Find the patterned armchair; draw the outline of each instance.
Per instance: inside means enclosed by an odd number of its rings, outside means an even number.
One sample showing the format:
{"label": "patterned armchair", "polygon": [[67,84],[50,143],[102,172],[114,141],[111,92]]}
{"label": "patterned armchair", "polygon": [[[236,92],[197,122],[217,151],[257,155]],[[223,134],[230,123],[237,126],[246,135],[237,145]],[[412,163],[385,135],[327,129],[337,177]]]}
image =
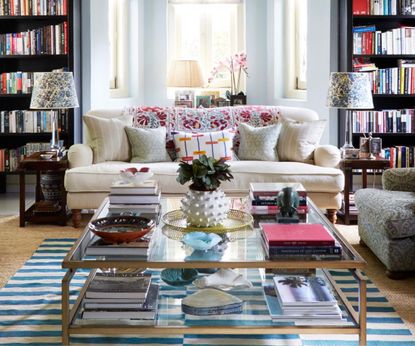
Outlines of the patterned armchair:
{"label": "patterned armchair", "polygon": [[355,195],[355,202],[359,213],[358,224],[359,234],[362,242],[367,245],[386,266],[386,273],[388,277],[395,279],[401,278],[408,275],[410,271],[415,271],[415,168],[398,168],[387,170],[383,173],[382,178],[383,190],[375,189],[362,189],[357,191]]}

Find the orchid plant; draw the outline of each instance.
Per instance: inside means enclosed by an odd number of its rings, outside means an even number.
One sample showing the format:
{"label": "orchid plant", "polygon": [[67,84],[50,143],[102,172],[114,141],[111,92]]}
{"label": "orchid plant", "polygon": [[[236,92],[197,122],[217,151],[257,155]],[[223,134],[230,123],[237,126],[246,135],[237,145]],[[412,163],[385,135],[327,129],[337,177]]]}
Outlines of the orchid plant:
{"label": "orchid plant", "polygon": [[242,73],[248,75],[247,64],[247,57],[246,53],[242,52],[241,53],[237,53],[232,56],[226,58],[215,63],[211,71],[210,76],[208,79],[208,87],[215,78],[216,78],[219,72],[225,69],[230,72],[231,86],[231,95],[239,94],[240,90],[241,77]]}

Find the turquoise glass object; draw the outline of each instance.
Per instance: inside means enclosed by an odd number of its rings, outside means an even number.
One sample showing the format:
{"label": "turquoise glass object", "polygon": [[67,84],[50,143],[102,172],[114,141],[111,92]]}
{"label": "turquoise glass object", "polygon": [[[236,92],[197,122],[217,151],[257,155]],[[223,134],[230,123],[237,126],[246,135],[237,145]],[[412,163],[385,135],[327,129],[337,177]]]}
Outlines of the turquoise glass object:
{"label": "turquoise glass object", "polygon": [[214,233],[196,232],[192,232],[188,233],[183,237],[182,242],[196,250],[208,250],[215,246],[220,242],[222,241],[222,237]]}
{"label": "turquoise glass object", "polygon": [[196,279],[198,275],[198,271],[195,269],[180,269],[168,268],[170,269],[165,269],[161,271],[161,276],[160,276],[163,281],[169,285],[174,286],[182,286],[190,284]]}

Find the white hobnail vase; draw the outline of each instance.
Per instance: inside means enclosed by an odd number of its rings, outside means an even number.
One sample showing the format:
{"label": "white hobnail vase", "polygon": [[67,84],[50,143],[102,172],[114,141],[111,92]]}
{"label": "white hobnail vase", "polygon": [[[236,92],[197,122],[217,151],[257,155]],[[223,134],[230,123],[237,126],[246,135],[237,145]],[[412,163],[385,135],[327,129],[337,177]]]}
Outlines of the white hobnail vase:
{"label": "white hobnail vase", "polygon": [[181,209],[186,217],[188,224],[198,227],[212,227],[221,225],[226,218],[229,210],[225,194],[222,190],[218,189],[211,191],[198,191],[190,189],[181,201]]}

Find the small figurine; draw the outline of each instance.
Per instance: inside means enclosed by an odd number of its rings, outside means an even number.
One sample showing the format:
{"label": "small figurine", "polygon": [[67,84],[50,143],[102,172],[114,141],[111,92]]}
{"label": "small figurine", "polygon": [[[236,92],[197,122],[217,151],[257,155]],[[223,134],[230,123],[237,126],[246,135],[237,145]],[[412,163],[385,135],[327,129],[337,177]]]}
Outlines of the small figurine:
{"label": "small figurine", "polygon": [[299,205],[299,197],[297,192],[293,191],[292,187],[284,187],[277,197],[277,204],[281,211],[277,215],[277,219],[279,223],[298,223],[299,221],[296,210]]}

